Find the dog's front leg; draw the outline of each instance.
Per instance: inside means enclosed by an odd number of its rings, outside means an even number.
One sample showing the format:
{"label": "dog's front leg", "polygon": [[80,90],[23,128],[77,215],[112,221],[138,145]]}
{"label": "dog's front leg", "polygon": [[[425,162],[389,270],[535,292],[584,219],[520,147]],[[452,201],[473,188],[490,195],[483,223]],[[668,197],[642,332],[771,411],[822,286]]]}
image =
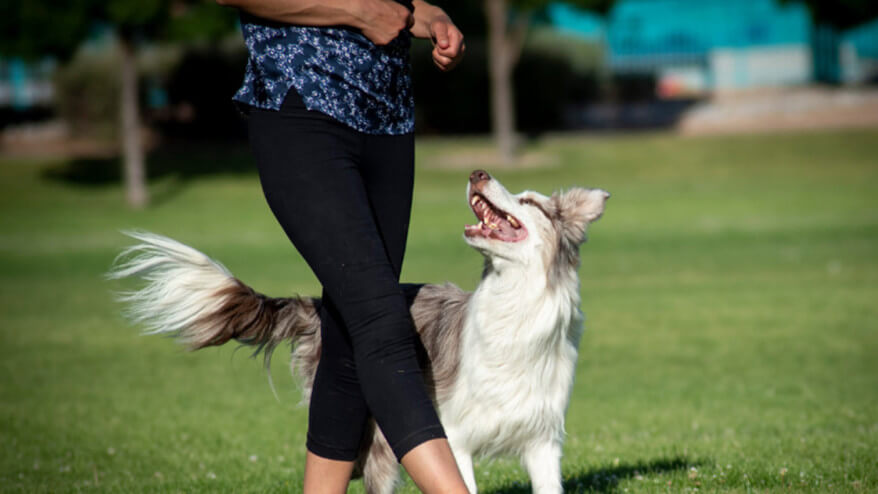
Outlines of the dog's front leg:
{"label": "dog's front leg", "polygon": [[475,480],[472,458],[472,454],[462,448],[456,446],[452,443],[450,443],[453,455],[457,464],[458,469],[465,483],[470,494],[477,494],[477,488]]}
{"label": "dog's front leg", "polygon": [[561,458],[561,443],[556,441],[547,441],[535,444],[526,450],[522,459],[531,480],[532,487],[534,494],[559,494],[563,492],[561,480],[560,462]]}

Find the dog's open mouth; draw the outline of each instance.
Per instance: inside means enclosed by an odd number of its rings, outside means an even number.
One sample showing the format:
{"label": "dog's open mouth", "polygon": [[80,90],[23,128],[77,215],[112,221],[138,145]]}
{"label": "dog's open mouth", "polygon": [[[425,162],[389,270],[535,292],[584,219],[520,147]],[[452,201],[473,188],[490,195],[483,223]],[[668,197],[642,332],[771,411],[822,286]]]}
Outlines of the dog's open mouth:
{"label": "dog's open mouth", "polygon": [[496,207],[481,194],[473,193],[470,198],[470,207],[480,221],[474,225],[465,225],[465,236],[470,237],[481,236],[487,238],[491,238],[507,242],[516,242],[525,239],[528,234],[527,230],[518,219]]}

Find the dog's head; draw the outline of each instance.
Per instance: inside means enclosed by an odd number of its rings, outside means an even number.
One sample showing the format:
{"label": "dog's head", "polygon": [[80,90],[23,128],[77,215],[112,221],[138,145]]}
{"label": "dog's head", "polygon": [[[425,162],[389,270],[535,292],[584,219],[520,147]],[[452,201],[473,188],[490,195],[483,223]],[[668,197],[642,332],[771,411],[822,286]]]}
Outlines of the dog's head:
{"label": "dog's head", "polygon": [[575,187],[548,197],[532,191],[527,191],[514,195],[483,170],[476,170],[471,174],[467,190],[468,201],[479,222],[465,227],[465,237],[467,242],[486,256],[491,263],[506,262],[531,266],[535,263],[542,263],[539,267],[548,272],[567,266],[579,266],[578,248],[586,239],[586,227],[603,215],[606,200],[611,194],[601,189],[590,189]]}

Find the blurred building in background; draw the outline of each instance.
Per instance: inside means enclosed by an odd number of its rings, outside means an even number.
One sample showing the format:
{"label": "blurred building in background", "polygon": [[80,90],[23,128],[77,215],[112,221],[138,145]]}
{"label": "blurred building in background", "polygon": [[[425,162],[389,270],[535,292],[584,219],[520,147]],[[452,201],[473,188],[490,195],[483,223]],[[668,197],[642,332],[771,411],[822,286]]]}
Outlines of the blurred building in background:
{"label": "blurred building in background", "polygon": [[811,50],[811,21],[807,9],[800,4],[777,5],[774,0],[702,0],[698,2],[679,0],[622,0],[611,11],[608,21],[608,59],[611,69],[616,72],[649,72],[656,75],[658,93],[665,97],[718,90],[733,90],[806,84],[812,81],[814,74]]}
{"label": "blurred building in background", "polygon": [[610,71],[617,74],[649,75],[655,78],[657,94],[662,97],[699,95],[716,91],[728,91],[775,87],[800,86],[820,82],[856,84],[874,80],[878,74],[878,19],[843,32],[815,24],[806,6],[796,2],[783,3],[774,0],[618,0],[604,19],[592,13],[563,4],[549,6],[549,19],[559,30],[603,42],[606,50],[606,62]]}
{"label": "blurred building in background", "polygon": [[607,26],[604,18],[599,14],[563,3],[556,2],[548,5],[545,9],[545,19],[561,34],[577,37],[590,42],[605,43]]}
{"label": "blurred building in background", "polygon": [[839,47],[839,77],[841,81],[849,83],[857,83],[874,82],[878,77],[878,18],[872,21],[846,31],[840,36]]}
{"label": "blurred building in background", "polygon": [[772,0],[616,0],[604,17],[564,4],[551,4],[545,17],[560,33],[569,33],[581,39],[600,43],[604,52],[602,61],[607,89],[598,100],[568,105],[565,119],[569,126],[593,128],[636,128],[675,127],[685,132],[759,131],[773,129],[878,124],[878,91],[860,89],[878,82],[878,18],[841,30],[820,22],[804,2]]}
{"label": "blurred building in background", "polygon": [[0,58],[0,107],[7,107],[19,110],[24,110],[29,108],[49,106],[53,98],[53,91],[52,76],[56,65],[53,59],[47,58],[37,63],[26,63],[22,58]]}

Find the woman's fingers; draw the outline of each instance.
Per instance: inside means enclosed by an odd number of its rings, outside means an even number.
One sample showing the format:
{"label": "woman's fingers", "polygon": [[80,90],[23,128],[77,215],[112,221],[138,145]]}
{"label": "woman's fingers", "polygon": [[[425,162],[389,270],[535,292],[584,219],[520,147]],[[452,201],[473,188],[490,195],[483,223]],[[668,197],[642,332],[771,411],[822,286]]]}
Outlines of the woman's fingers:
{"label": "woman's fingers", "polygon": [[446,50],[450,46],[449,39],[448,28],[449,24],[443,20],[436,20],[431,25],[431,31],[434,45]]}
{"label": "woman's fingers", "polygon": [[463,35],[453,24],[445,20],[437,20],[431,26],[432,36],[434,44],[433,57],[434,62],[440,70],[446,71],[452,69],[462,58],[465,48],[463,41]]}
{"label": "woman's fingers", "polygon": [[436,49],[434,49],[433,54],[433,59],[434,63],[439,69],[444,71],[449,70],[453,68],[454,60],[450,58],[444,56],[437,53]]}

